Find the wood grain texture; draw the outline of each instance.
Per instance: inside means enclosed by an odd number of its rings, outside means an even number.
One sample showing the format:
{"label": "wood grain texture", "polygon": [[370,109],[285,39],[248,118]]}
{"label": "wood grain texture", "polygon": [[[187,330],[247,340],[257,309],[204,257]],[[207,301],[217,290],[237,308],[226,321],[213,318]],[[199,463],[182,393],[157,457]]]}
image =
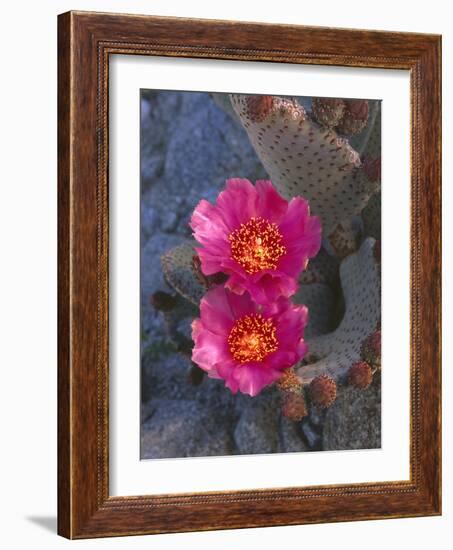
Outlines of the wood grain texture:
{"label": "wood grain texture", "polygon": [[[341,521],[441,514],[440,445],[440,356],[441,228],[440,36],[400,33],[141,16],[72,12],[59,16],[59,101],[58,110],[59,184],[59,355],[58,388],[59,397],[58,532],[67,538],[77,538]],[[411,481],[192,494],[124,497],[109,497],[108,480],[108,60],[110,54],[132,54],[386,68],[410,70],[411,78],[411,451]]]}

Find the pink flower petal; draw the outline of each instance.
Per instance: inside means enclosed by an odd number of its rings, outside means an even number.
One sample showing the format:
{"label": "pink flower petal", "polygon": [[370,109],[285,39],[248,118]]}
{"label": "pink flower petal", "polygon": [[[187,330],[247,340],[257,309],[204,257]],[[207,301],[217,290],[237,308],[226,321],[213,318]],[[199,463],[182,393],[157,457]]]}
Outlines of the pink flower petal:
{"label": "pink flower petal", "polygon": [[257,216],[264,218],[273,223],[280,223],[287,211],[289,202],[282,198],[280,194],[275,189],[270,180],[257,180],[255,184],[255,188],[258,194],[257,209]]}
{"label": "pink flower petal", "polygon": [[[297,281],[284,273],[268,271],[255,278],[243,279],[237,276],[231,276],[227,283],[227,287],[234,292],[238,292],[243,289],[250,293],[254,301],[260,304],[266,304],[274,301],[280,297],[290,297],[297,291],[298,285]],[[235,286],[229,284],[232,277],[235,284]]]}
{"label": "pink flower petal", "polygon": [[319,250],[321,243],[321,224],[319,219],[315,216],[310,216],[308,202],[298,196],[290,201],[286,215],[279,227],[284,237],[285,245],[292,248],[294,253],[298,250],[303,249],[305,254],[309,257],[315,256]]}
{"label": "pink flower petal", "polygon": [[219,272],[223,271],[222,266],[222,260],[221,256],[214,256],[212,253],[210,248],[196,248],[195,251],[197,252],[200,259],[200,264],[201,270],[204,275],[212,275]]}
{"label": "pink flower petal", "polygon": [[231,306],[226,294],[221,286],[209,290],[202,299],[200,303],[200,312],[203,323],[211,332],[224,337],[228,335],[234,321],[234,317]]}
{"label": "pink flower petal", "polygon": [[222,217],[221,212],[218,208],[207,201],[203,199],[197,205],[191,217],[190,226],[200,239],[205,239],[209,241],[216,235],[220,233],[224,236],[228,235],[230,231],[226,225]]}
{"label": "pink flower petal", "polygon": [[[257,180],[255,187],[249,180],[236,178],[227,180],[225,190],[220,193],[215,206],[201,200],[193,213],[191,224],[194,236],[204,247],[197,249],[200,259],[202,273],[210,275],[220,272],[225,273],[229,278],[226,284],[227,288],[240,296],[246,291],[260,304],[276,300],[279,296],[290,297],[296,292],[299,273],[306,268],[309,260],[317,254],[321,245],[321,225],[318,218],[310,215],[308,202],[298,196],[289,202],[279,195],[269,180]],[[231,233],[242,225],[250,222],[252,218],[260,218],[257,231],[263,231],[263,239],[270,238],[270,243],[262,246],[276,247],[268,249],[270,259],[274,253],[275,263],[263,262],[263,268],[251,272],[246,270],[240,258],[233,256],[230,238]],[[275,224],[282,240],[275,243]],[[274,224],[274,233],[266,233],[268,224]],[[261,243],[255,244],[253,233],[250,246],[261,246]],[[284,246],[284,252],[279,252],[279,245]]]}
{"label": "pink flower petal", "polygon": [[240,391],[253,397],[260,393],[262,389],[276,381],[281,376],[281,372],[271,368],[264,368],[260,365],[254,364],[246,364],[240,367],[237,367],[234,373],[239,387]]}
{"label": "pink flower petal", "polygon": [[[200,313],[201,317],[193,322],[193,333],[194,346],[192,358],[210,377],[224,379],[226,387],[234,393],[238,391],[253,396],[257,395],[262,389],[276,381],[281,375],[283,370],[292,366],[306,354],[307,347],[303,340],[303,334],[307,319],[307,307],[298,305],[293,305],[288,299],[281,297],[274,302],[261,306],[255,302],[246,291],[241,295],[233,293],[223,286],[218,286],[208,292],[201,302]],[[260,315],[267,322],[271,321],[275,329],[277,349],[273,349],[259,361],[242,362],[236,359],[230,347],[229,339],[233,327],[247,315]]]}
{"label": "pink flower petal", "polygon": [[237,367],[237,365],[234,360],[230,359],[223,362],[222,364],[218,364],[217,367],[220,376],[225,382],[225,386],[231,390],[234,394],[238,392],[239,388],[239,385],[237,381],[234,376],[234,372]]}
{"label": "pink flower petal", "polygon": [[226,189],[220,193],[217,199],[217,206],[222,213],[224,219],[231,231],[239,227],[241,223],[248,221],[252,217],[256,215],[256,211],[257,193],[252,183],[246,179],[234,178],[226,181]]}
{"label": "pink flower petal", "polygon": [[239,295],[236,293],[226,292],[227,298],[231,309],[232,315],[235,319],[241,318],[245,315],[256,312],[258,308],[257,309],[257,304],[254,303],[250,295],[246,293]]}
{"label": "pink flower petal", "polygon": [[227,347],[227,343],[225,338],[211,332],[206,328],[201,320],[197,319],[192,322],[192,335],[195,345],[192,354],[192,360],[202,369],[209,373],[216,373],[215,363],[221,363],[229,358],[229,351]]}

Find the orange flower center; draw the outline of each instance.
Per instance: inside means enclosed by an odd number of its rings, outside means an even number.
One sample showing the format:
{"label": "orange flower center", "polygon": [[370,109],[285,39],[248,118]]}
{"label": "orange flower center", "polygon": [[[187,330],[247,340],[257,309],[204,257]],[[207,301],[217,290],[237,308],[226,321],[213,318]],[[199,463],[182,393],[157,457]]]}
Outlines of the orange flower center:
{"label": "orange flower center", "polygon": [[253,274],[266,269],[276,269],[279,258],[286,253],[286,249],[282,242],[282,236],[277,225],[269,222],[260,217],[253,217],[247,223],[243,224],[229,235],[232,258],[244,268],[247,273]]}
{"label": "orange flower center", "polygon": [[276,336],[276,327],[271,319],[266,319],[260,314],[250,314],[244,316],[237,320],[232,328],[228,337],[228,342],[229,348],[235,360],[242,363],[261,361],[267,356],[278,349],[278,342]]}

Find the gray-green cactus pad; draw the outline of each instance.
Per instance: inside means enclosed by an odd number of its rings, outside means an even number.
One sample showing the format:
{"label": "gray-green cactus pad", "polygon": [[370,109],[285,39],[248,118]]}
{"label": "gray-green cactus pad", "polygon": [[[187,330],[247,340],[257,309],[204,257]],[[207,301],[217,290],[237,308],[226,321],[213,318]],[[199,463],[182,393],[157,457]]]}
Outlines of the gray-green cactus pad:
{"label": "gray-green cactus pad", "polygon": [[307,341],[309,348],[308,359],[311,356],[316,358],[313,363],[300,366],[295,370],[304,384],[310,383],[312,379],[322,374],[327,374],[337,380],[344,376],[352,365],[360,359],[362,341],[375,330],[380,319],[381,311],[381,289],[379,268],[374,256],[375,239],[368,238],[363,243],[359,251],[347,257],[342,263],[340,269],[340,275],[345,303],[345,314],[340,324],[336,330],[328,334],[317,337]]}
{"label": "gray-green cactus pad", "polygon": [[339,137],[335,131],[321,126],[312,120],[305,110],[297,101],[276,97],[272,108],[262,121],[250,116],[246,96],[234,94],[230,96],[233,107],[247,132],[251,142],[276,188],[287,199],[297,196],[301,196],[309,201],[312,213],[320,217],[323,225],[324,236],[330,234],[338,223],[360,213],[376,186],[365,177],[360,169],[361,163],[360,156],[351,146],[347,139]]}
{"label": "gray-green cactus pad", "polygon": [[161,260],[162,268],[166,282],[172,287],[182,296],[197,306],[206,291],[205,287],[197,279],[193,267],[193,258],[196,253],[194,249],[195,241],[191,241],[182,244],[170,250],[161,256]]}

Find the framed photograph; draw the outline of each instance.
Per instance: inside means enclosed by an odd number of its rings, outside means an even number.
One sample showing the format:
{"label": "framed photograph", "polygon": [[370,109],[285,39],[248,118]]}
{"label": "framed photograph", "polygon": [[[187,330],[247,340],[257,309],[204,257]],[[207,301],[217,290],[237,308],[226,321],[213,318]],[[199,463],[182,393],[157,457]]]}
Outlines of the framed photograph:
{"label": "framed photograph", "polygon": [[441,278],[440,235],[441,189],[441,38],[435,35],[78,12],[59,15],[58,196],[59,212],[58,531],[67,538],[80,538],[437,515],[441,514]]}

